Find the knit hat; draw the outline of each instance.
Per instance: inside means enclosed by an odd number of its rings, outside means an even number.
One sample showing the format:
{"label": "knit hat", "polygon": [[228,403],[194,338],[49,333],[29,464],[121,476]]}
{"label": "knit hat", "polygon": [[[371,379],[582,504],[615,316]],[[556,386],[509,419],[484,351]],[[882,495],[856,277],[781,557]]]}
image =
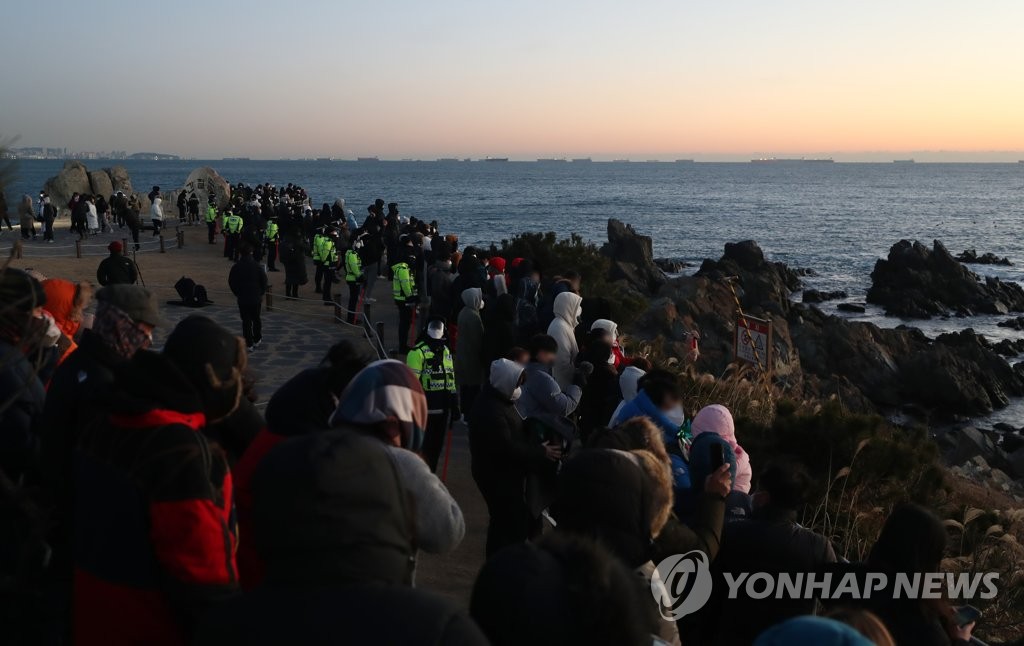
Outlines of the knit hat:
{"label": "knit hat", "polygon": [[119,309],[129,316],[132,320],[157,327],[165,326],[166,322],[160,315],[158,302],[155,294],[145,287],[134,285],[111,285],[101,289],[96,295],[97,301],[107,303]]}
{"label": "knit hat", "polygon": [[123,250],[123,244],[119,241],[112,241],[108,246],[108,251],[117,253],[121,253]]}
{"label": "knit hat", "polygon": [[330,420],[331,426],[351,425],[374,429],[386,440],[391,441],[397,438],[401,447],[417,452],[421,447],[428,414],[426,398],[422,387],[410,369],[403,363],[393,360],[382,360],[371,364],[357,374],[341,395],[339,404]]}
{"label": "knit hat", "polygon": [[170,359],[198,390],[203,397],[206,416],[212,423],[222,419],[237,409],[241,399],[242,389],[242,372],[245,368],[247,360],[243,341],[210,319],[200,315],[191,315],[180,322],[168,337],[162,353]]}

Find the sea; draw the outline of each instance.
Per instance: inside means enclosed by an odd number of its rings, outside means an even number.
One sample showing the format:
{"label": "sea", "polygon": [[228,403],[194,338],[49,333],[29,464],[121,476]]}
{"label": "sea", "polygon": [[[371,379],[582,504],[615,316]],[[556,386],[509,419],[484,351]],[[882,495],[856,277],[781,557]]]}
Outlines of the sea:
{"label": "sea", "polygon": [[[564,237],[574,232],[597,244],[605,241],[607,219],[618,218],[653,238],[655,256],[683,260],[697,267],[704,258],[719,258],[725,242],[754,239],[770,258],[816,273],[805,280],[807,287],[848,292],[848,301],[863,302],[874,264],[900,239],[941,240],[953,254],[970,248],[1011,258],[1015,267],[973,265],[974,272],[1024,283],[1024,164],[988,163],[759,163],[415,161],[91,160],[83,162],[91,169],[121,164],[129,170],[135,190],[180,188],[193,168],[211,166],[230,182],[285,184],[292,182],[305,188],[316,206],[342,196],[360,221],[375,198],[398,202],[402,214],[440,222],[444,232],[458,234],[462,244],[488,245],[524,231],[553,231]],[[916,325],[930,336],[971,327],[995,340],[1021,335],[995,324],[1006,317],[978,317],[909,321],[884,316],[880,309],[869,305],[865,314],[845,316],[889,327],[904,324]],[[64,162],[57,160],[22,160],[7,197],[12,206],[23,192],[36,197],[46,179],[58,173]],[[1014,404],[993,419],[1024,426],[1024,405]]]}

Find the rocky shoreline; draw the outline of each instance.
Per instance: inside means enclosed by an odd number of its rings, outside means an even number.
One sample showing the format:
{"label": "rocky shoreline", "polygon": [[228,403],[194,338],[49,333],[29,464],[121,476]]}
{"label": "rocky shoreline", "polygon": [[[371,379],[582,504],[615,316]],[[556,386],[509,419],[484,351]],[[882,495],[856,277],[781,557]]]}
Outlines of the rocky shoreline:
{"label": "rocky shoreline", "polygon": [[[602,250],[612,263],[612,278],[643,294],[650,304],[627,329],[634,340],[651,344],[667,356],[686,357],[689,331],[697,331],[701,338],[701,355],[694,367],[700,372],[721,375],[733,361],[737,298],[745,313],[773,322],[771,371],[773,385],[786,397],[797,401],[838,399],[850,412],[875,414],[929,426],[951,465],[963,465],[978,456],[987,464],[969,469],[1008,483],[1024,476],[1024,439],[1019,446],[1001,437],[1020,438],[1015,428],[987,432],[965,425],[968,419],[987,415],[1024,395],[1024,362],[1011,365],[1004,358],[1024,352],[1024,339],[991,342],[970,328],[930,338],[914,326],[887,328],[826,313],[818,305],[841,295],[804,292],[804,302],[794,302],[793,294],[802,288],[801,271],[767,259],[755,241],[727,243],[719,260],[706,260],[693,276],[666,277],[650,257],[650,238],[638,234],[630,227],[611,220],[608,244]],[[953,257],[938,240],[930,249],[918,242],[901,241],[891,248],[887,259],[877,261],[868,300],[883,305],[889,315],[918,316],[1024,311],[1024,291],[1017,284],[977,276]],[[1024,317],[1007,321],[1005,327],[1024,326]]]}

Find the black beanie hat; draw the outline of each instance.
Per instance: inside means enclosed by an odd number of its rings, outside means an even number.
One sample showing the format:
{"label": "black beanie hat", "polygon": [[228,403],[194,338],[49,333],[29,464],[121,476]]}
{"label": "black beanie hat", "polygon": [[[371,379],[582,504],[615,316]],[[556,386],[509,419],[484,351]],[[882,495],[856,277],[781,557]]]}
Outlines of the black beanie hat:
{"label": "black beanie hat", "polygon": [[0,302],[6,307],[11,307],[22,312],[28,312],[37,307],[44,305],[46,301],[46,295],[40,282],[26,272],[19,269],[8,268],[0,273]]}
{"label": "black beanie hat", "polygon": [[241,367],[244,363],[240,356],[240,346],[238,338],[211,319],[200,315],[191,315],[178,323],[167,339],[163,352],[169,358],[187,375],[191,376],[197,371],[205,375],[206,371],[205,366],[209,364],[217,378],[223,380],[230,379],[233,369]]}

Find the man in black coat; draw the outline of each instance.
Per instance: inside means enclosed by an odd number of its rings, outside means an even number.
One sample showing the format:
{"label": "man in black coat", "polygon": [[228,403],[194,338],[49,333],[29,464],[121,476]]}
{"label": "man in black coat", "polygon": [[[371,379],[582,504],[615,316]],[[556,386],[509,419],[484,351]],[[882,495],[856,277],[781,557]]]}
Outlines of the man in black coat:
{"label": "man in black coat", "polygon": [[132,285],[136,283],[138,278],[138,272],[135,262],[123,255],[123,244],[118,241],[113,241],[108,246],[109,256],[100,262],[97,271],[97,279],[100,285],[104,286],[113,285]]}
{"label": "man in black coat", "polygon": [[472,475],[486,502],[490,518],[486,544],[486,554],[488,558],[504,546],[525,541],[536,532],[535,522],[527,506],[524,495],[524,484],[528,473],[542,468],[547,461],[555,461],[561,457],[561,446],[554,443],[541,443],[540,438],[529,438],[523,427],[523,419],[514,406],[520,395],[520,384],[524,367],[508,359],[499,359],[491,364],[489,383],[476,398],[468,417]]}
{"label": "man in black coat", "polygon": [[236,296],[242,321],[243,333],[248,350],[252,352],[259,346],[262,340],[262,332],[261,313],[262,301],[267,290],[268,281],[266,273],[260,265],[254,260],[251,247],[245,245],[242,249],[242,256],[240,261],[233,266],[229,274],[229,286],[232,292]]}

